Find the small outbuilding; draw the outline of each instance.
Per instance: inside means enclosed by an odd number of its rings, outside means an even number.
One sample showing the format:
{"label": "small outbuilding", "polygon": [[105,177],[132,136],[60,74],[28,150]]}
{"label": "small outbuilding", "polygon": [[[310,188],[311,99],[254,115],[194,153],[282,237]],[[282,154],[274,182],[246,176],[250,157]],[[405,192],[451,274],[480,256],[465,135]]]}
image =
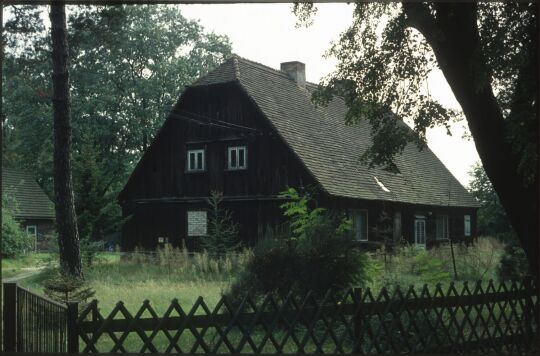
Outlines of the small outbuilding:
{"label": "small outbuilding", "polygon": [[2,192],[3,202],[7,204],[14,212],[14,216],[26,233],[36,238],[38,243],[48,234],[54,231],[55,219],[55,211],[53,203],[36,181],[35,177],[32,173],[18,169],[6,167],[2,167]]}

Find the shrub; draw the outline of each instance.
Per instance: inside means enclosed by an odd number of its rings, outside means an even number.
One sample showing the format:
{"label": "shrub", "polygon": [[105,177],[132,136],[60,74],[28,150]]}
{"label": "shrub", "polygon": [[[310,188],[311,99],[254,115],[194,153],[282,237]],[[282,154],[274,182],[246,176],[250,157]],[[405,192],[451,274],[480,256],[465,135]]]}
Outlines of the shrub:
{"label": "shrub", "polygon": [[238,232],[239,228],[237,224],[232,221],[232,217],[230,211],[221,208],[222,198],[222,193],[214,191],[212,191],[209,201],[210,209],[209,214],[207,235],[201,238],[201,247],[206,250],[211,254],[219,254],[237,250],[242,246],[238,240]]}
{"label": "shrub", "polygon": [[97,257],[98,253],[104,249],[104,245],[103,241],[92,241],[89,237],[85,237],[80,240],[80,244],[82,261],[86,266],[92,266]]}
{"label": "shrub", "polygon": [[528,274],[528,261],[526,255],[524,251],[521,247],[514,244],[510,244],[505,247],[503,255],[500,262],[499,268],[497,269],[497,273],[500,280],[515,279],[520,279]]}
{"label": "shrub", "polygon": [[236,298],[240,297],[248,291],[255,297],[268,293],[283,297],[291,291],[301,295],[311,291],[319,297],[329,289],[339,291],[355,285],[361,285],[370,278],[368,257],[356,248],[350,232],[352,224],[340,214],[330,213],[321,208],[310,209],[308,198],[299,196],[291,187],[287,192],[291,201],[283,205],[285,216],[290,218],[292,236],[285,239],[266,239],[259,242],[254,249],[254,254],[243,272],[229,290],[229,296]]}
{"label": "shrub", "polygon": [[80,307],[83,309],[88,299],[95,295],[95,291],[91,288],[87,286],[86,282],[83,279],[74,277],[57,269],[53,269],[51,274],[44,282],[44,294],[53,300],[66,304],[72,301],[76,301],[80,303]]}
{"label": "shrub", "polygon": [[7,198],[3,198],[2,205],[2,232],[1,253],[3,257],[15,257],[30,251],[34,243],[33,238],[27,235],[21,228],[19,224],[14,217],[14,210],[9,202]]}

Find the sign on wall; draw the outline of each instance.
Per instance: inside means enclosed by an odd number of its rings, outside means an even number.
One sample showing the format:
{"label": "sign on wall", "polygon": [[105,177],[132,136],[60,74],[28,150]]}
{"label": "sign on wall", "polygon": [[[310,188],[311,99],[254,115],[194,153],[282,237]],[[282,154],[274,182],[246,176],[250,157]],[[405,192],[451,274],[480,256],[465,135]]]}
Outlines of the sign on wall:
{"label": "sign on wall", "polygon": [[205,236],[207,233],[207,215],[206,211],[187,211],[187,222],[188,230],[187,232],[188,236]]}

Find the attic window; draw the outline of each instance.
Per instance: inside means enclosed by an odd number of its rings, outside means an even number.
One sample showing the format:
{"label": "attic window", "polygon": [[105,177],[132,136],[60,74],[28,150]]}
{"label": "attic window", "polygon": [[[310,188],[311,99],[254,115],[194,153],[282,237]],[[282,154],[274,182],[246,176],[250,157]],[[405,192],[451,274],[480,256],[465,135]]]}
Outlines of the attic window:
{"label": "attic window", "polygon": [[205,153],[204,149],[197,149],[195,150],[188,150],[187,153],[187,171],[190,172],[204,171],[205,169]]}
{"label": "attic window", "polygon": [[247,146],[236,146],[234,147],[228,147],[228,170],[238,170],[247,168]]}
{"label": "attic window", "polygon": [[390,191],[375,175],[374,178],[376,182],[382,190],[386,192],[390,192]]}

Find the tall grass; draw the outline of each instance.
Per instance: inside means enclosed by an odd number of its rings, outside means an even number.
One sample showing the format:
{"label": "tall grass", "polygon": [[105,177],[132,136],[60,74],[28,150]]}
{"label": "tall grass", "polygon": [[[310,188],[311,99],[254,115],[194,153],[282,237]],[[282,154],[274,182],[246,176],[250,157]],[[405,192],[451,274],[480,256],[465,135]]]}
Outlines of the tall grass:
{"label": "tall grass", "polygon": [[[177,298],[186,306],[192,305],[199,296],[204,296],[206,301],[212,304],[216,304],[221,295],[226,292],[239,271],[243,269],[252,256],[252,251],[246,250],[236,253],[229,253],[217,256],[212,256],[205,252],[197,253],[190,253],[183,249],[166,247],[157,251],[147,252],[139,250],[127,253],[102,253],[98,254],[93,265],[85,268],[85,278],[91,288],[96,291],[95,298],[99,300],[99,304],[105,313],[111,310],[118,301],[122,301],[131,310],[137,310],[145,299],[150,300],[152,306],[156,308],[158,313],[165,311],[172,299]],[[51,268],[35,276],[23,281],[24,285],[40,293],[43,293],[43,282],[50,274]]]}
{"label": "tall grass", "polygon": [[381,250],[371,256],[376,272],[370,287],[374,290],[378,290],[383,287],[389,287],[397,285],[403,287],[414,286],[421,287],[425,284],[433,286],[439,282],[444,286],[452,282],[459,284],[465,281],[474,282],[481,280],[486,281],[490,279],[498,281],[497,269],[504,251],[504,244],[495,238],[487,237],[481,237],[471,245],[457,244],[453,245],[455,265],[455,272],[450,244],[444,244],[427,250],[419,249],[411,245],[399,247],[392,253],[386,253]]}

